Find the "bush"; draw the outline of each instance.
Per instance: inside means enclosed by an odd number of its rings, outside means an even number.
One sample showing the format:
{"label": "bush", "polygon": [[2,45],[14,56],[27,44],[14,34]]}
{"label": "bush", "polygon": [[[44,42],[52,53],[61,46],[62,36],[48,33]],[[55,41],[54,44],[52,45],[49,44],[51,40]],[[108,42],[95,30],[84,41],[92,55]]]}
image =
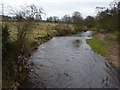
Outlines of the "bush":
{"label": "bush", "polygon": [[[13,53],[15,50],[14,44],[11,41],[9,37],[10,36],[10,31],[8,30],[8,27],[6,26],[5,27],[2,27],[2,58],[3,58],[3,64],[4,64],[4,62],[8,62],[8,57],[10,59],[10,58],[13,59],[13,55],[11,55],[16,53]],[[14,56],[15,56],[15,55]],[[15,57],[14,58],[15,58]]]}
{"label": "bush", "polygon": [[3,27],[2,25],[2,66],[3,74],[2,72],[3,80],[3,88],[4,88],[8,87],[12,85],[12,81],[13,83],[15,78],[15,73],[13,67],[13,65],[15,61],[15,59],[17,55],[16,54],[15,43],[11,41],[9,35],[10,37],[10,32],[7,26]]}
{"label": "bush", "polygon": [[72,33],[72,31],[69,25],[67,24],[59,24],[55,26],[55,28],[57,31],[57,35],[67,35]]}

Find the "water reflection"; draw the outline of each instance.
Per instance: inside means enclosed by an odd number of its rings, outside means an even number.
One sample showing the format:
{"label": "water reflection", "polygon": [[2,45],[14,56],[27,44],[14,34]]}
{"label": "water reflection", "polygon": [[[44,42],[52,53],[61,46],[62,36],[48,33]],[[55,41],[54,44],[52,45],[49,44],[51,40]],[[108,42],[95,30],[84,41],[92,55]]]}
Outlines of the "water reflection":
{"label": "water reflection", "polygon": [[78,39],[77,39],[72,42],[73,46],[73,47],[78,48],[79,48],[79,47],[81,43],[82,42]]}

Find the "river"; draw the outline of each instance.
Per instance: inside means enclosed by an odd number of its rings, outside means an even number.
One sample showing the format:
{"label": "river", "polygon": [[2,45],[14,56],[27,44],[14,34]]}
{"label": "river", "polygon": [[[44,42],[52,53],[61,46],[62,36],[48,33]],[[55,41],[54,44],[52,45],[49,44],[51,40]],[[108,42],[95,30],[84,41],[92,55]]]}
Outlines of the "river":
{"label": "river", "polygon": [[86,43],[86,39],[90,39],[93,37],[89,37],[93,34],[93,31],[85,31],[87,32],[83,32],[73,35],[57,37],[53,37],[52,39],[45,43],[39,46],[37,50],[33,53],[29,60],[30,62],[31,60],[34,64],[33,68],[32,66],[32,70],[29,74],[27,80],[21,87],[22,88],[67,88],[118,88],[118,73],[109,63],[109,62],[104,59],[104,58],[93,51],[92,51],[90,46]]}

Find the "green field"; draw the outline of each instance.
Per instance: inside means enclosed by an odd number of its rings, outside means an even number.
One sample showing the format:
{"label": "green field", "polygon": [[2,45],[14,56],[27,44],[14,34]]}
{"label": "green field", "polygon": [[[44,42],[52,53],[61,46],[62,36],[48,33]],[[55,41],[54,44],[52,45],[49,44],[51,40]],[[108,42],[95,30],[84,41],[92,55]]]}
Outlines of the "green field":
{"label": "green field", "polygon": [[[31,28],[28,34],[29,36],[34,38],[37,37],[43,37],[47,35],[47,33],[50,34],[55,33],[53,32],[57,32],[56,31],[54,28],[56,24],[57,23],[53,23],[39,22],[35,22],[35,24],[30,26],[32,27]],[[6,25],[7,23],[7,25],[10,30],[11,38],[15,39],[17,34],[17,29],[16,28],[17,22],[4,22],[3,25]]]}
{"label": "green field", "polygon": [[[28,33],[26,38],[29,39],[30,39],[31,43],[32,42],[37,40],[34,38],[40,37],[44,37],[48,35],[52,36],[51,37],[56,35],[54,34],[58,32],[57,31],[55,28],[57,25],[61,25],[59,23],[55,23],[43,22],[35,22],[33,26],[32,24],[31,27]],[[17,31],[16,26],[18,23],[19,22],[3,22],[3,25],[7,25],[10,30],[10,34],[11,40],[16,40],[17,35]],[[68,25],[70,26],[71,29],[72,27],[72,31],[74,29],[72,25]]]}

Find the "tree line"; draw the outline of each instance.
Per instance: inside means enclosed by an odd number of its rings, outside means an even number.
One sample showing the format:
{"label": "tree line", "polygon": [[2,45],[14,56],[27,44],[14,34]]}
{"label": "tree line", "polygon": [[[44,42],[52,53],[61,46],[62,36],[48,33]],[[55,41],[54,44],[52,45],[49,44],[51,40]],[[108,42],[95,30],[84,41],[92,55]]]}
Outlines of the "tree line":
{"label": "tree line", "polygon": [[[97,15],[95,16],[88,16],[84,19],[81,14],[81,13],[77,11],[75,12],[73,12],[72,16],[68,15],[64,15],[60,20],[60,18],[56,16],[52,16],[48,17],[47,18],[46,20],[42,20],[41,15],[36,15],[36,17],[32,17],[31,20],[36,21],[53,22],[58,23],[73,24],[75,29],[78,30],[89,29],[93,29],[95,28],[97,30],[102,29],[112,32],[118,30],[119,19],[118,16],[119,18],[120,6],[120,2],[116,1],[114,1],[110,3],[109,6],[110,7],[96,7],[97,13]],[[15,19],[19,21],[20,20],[25,20],[30,18],[25,18],[25,16],[22,16],[19,14],[13,17],[3,16],[3,19],[7,20],[6,19],[6,18],[11,19]],[[26,14],[28,14],[27,12]]]}
{"label": "tree line", "polygon": [[120,14],[119,16],[120,12],[120,2],[114,2],[116,1],[112,2],[111,2],[109,6],[109,8],[101,7],[96,7],[96,8],[98,12],[98,13],[95,19],[96,19],[96,28],[98,29],[103,28],[101,29],[105,29],[109,32],[113,32],[118,30],[119,19],[118,21]]}
{"label": "tree line", "polygon": [[73,24],[75,29],[78,30],[89,29],[93,29],[94,27],[97,31],[98,30],[102,29],[108,31],[106,32],[111,32],[118,31],[119,25],[118,25],[120,21],[119,19],[120,17],[120,2],[116,1],[114,1],[110,3],[109,6],[110,7],[96,7],[97,13],[97,15],[93,17],[94,16],[87,16],[85,19],[82,17],[80,12],[74,12],[71,17],[68,15],[64,15],[60,20],[59,18],[55,16],[47,18],[47,20],[45,21],[50,22],[62,23],[69,24]]}

